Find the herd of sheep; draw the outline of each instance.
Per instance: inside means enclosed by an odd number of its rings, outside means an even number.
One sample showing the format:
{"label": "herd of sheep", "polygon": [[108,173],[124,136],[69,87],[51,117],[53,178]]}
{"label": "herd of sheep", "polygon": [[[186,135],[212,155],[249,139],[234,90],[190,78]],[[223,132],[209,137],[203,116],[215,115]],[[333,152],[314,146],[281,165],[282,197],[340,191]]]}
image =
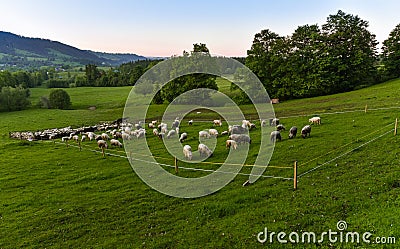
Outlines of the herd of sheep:
{"label": "herd of sheep", "polygon": [[[130,123],[123,119],[120,119],[110,124],[104,123],[100,125],[72,129],[68,127],[60,129],[53,129],[40,132],[24,132],[10,133],[10,137],[29,140],[39,139],[51,139],[60,138],[64,142],[72,140],[78,143],[95,140],[100,149],[107,149],[109,144],[115,147],[124,147],[120,140],[125,140],[140,139],[146,136],[145,122],[139,122],[135,124]],[[226,148],[236,150],[240,144],[251,144],[251,139],[248,133],[251,129],[256,129],[256,125],[248,120],[243,120],[241,125],[230,125],[227,130],[219,133],[217,129],[213,128],[206,130],[199,130],[198,135],[199,139],[205,139],[216,138],[219,136],[228,136],[225,143]],[[179,142],[183,144],[188,137],[188,132],[180,132],[180,119],[176,118],[170,127],[165,123],[160,123],[153,121],[147,124],[148,128],[152,130],[153,135],[161,139],[172,139],[179,136]],[[271,143],[282,140],[281,132],[286,129],[280,122],[278,118],[269,119],[269,125],[275,127],[275,130],[270,133],[270,139]],[[206,145],[201,142],[198,146],[198,151],[201,157],[209,157],[213,155],[213,151]],[[183,154],[186,159],[192,160],[192,147],[187,144],[183,146]],[[310,137],[311,131],[311,124],[305,125],[301,130],[301,135],[303,138]],[[289,139],[295,138],[297,134],[297,126],[292,126],[289,131]],[[321,117],[313,117],[308,120],[312,124],[321,124]],[[222,126],[222,119],[212,121],[214,126]],[[262,120],[260,125],[264,127],[268,125],[267,120]],[[193,119],[187,122],[189,126],[193,126]],[[95,134],[100,131],[102,134]]]}

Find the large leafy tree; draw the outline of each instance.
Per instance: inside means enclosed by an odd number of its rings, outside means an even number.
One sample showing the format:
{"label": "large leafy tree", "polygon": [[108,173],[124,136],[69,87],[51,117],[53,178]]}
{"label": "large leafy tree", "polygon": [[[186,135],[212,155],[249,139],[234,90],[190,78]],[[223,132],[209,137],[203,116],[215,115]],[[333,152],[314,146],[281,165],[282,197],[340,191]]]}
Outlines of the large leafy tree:
{"label": "large leafy tree", "polygon": [[[212,75],[200,73],[185,75],[177,78],[168,83],[162,88],[161,93],[162,98],[164,101],[171,102],[177,97],[183,93],[194,89],[205,88],[218,90],[218,87],[216,83],[216,77]],[[179,72],[186,71],[186,68],[195,67],[197,66],[192,62],[196,60],[187,60],[184,58],[191,56],[201,56],[201,59],[199,63],[203,63],[210,56],[209,49],[205,46],[207,45],[199,43],[201,44],[193,44],[193,50],[190,54],[184,50],[182,59],[177,58],[176,62],[171,70],[171,75],[179,75]],[[203,91],[200,90],[195,93],[202,95],[191,99],[187,99],[188,103],[194,103],[198,100],[208,99],[210,96]],[[213,66],[212,64],[207,66]]]}
{"label": "large leafy tree", "polygon": [[332,84],[330,87],[331,92],[338,92],[351,90],[357,85],[373,83],[376,76],[376,71],[375,64],[377,59],[376,52],[376,45],[378,44],[375,38],[375,35],[368,31],[368,22],[357,16],[345,13],[339,9],[337,14],[328,16],[326,23],[321,28],[326,39],[325,44],[325,58],[321,70],[326,73],[322,76]]}
{"label": "large leafy tree", "polygon": [[383,58],[382,61],[383,62],[385,71],[387,76],[390,78],[400,77],[400,24],[398,24],[390,33],[388,39],[387,39],[383,42],[382,53]]}
{"label": "large leafy tree", "polygon": [[283,37],[282,37],[268,29],[265,29],[255,35],[251,49],[247,51],[246,66],[256,74],[265,87],[268,92],[271,96],[275,96],[278,90],[273,88],[273,82],[279,66],[277,63],[281,58],[281,52],[277,44],[282,44]]}

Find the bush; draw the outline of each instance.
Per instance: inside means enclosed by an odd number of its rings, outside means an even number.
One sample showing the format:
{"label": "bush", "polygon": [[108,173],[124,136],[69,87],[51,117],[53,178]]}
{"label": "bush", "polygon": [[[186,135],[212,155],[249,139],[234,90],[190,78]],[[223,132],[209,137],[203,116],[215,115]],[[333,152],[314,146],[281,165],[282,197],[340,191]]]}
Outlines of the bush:
{"label": "bush", "polygon": [[69,87],[69,83],[71,83],[67,80],[57,79],[50,79],[46,81],[45,80],[45,84],[47,88],[67,88]]}
{"label": "bush", "polygon": [[30,104],[30,102],[28,98],[30,96],[30,92],[29,89],[24,88],[20,85],[15,87],[11,87],[9,86],[3,87],[1,88],[0,93],[0,111],[9,111],[22,110],[27,108]]}
{"label": "bush", "polygon": [[71,106],[70,96],[68,94],[65,90],[61,89],[54,89],[50,92],[49,99],[50,107],[54,109],[56,108],[59,109],[69,109]]}

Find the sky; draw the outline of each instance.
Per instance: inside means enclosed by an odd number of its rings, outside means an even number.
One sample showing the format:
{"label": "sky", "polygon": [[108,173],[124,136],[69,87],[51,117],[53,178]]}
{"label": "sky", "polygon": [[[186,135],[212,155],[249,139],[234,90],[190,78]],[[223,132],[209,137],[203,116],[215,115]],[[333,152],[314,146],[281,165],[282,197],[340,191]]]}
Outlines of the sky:
{"label": "sky", "polygon": [[254,35],[264,29],[268,29],[282,36],[291,35],[298,26],[309,24],[324,24],[328,16],[336,14],[339,9],[349,14],[356,15],[369,22],[369,31],[375,35],[378,42],[382,43],[400,21],[400,1],[396,0],[282,0],[247,1],[207,0],[198,1],[182,0],[72,0],[34,0],[0,0],[0,31],[5,31],[28,37],[43,38],[61,42],[81,49],[105,52],[120,53],[134,53],[145,56],[164,57],[182,54],[182,50],[191,51],[194,43],[205,43],[212,54],[227,56],[245,56],[247,51],[251,46]]}

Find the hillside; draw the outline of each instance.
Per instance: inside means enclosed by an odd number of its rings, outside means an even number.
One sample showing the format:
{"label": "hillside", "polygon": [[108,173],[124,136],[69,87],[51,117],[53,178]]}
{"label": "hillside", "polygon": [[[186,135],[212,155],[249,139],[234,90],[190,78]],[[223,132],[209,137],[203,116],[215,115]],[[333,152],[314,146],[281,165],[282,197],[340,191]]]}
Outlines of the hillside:
{"label": "hillside", "polygon": [[0,69],[18,68],[19,69],[38,68],[42,66],[81,66],[91,63],[99,65],[110,65],[112,66],[119,65],[126,62],[147,59],[145,57],[134,54],[127,54],[107,53],[95,52],[88,50],[82,50],[75,47],[58,42],[40,38],[30,38],[17,35],[12,33],[0,31]]}
{"label": "hillside", "polygon": [[[86,87],[65,89],[71,95],[72,110],[39,109],[35,107],[17,112],[0,113],[0,184],[1,194],[0,232],[8,235],[0,237],[0,247],[9,248],[42,247],[113,248],[346,248],[398,248],[398,245],[380,245],[374,242],[374,238],[400,238],[400,229],[398,225],[400,196],[399,135],[393,136],[394,121],[398,116],[400,79],[355,91],[320,97],[287,101],[274,105],[276,114],[287,128],[293,125],[300,127],[308,123],[308,116],[318,113],[322,119],[322,124],[313,126],[311,137],[288,139],[288,131],[284,131],[282,141],[277,142],[272,159],[263,178],[246,187],[241,186],[248,178],[251,168],[245,166],[232,182],[216,193],[197,199],[174,198],[161,194],[147,186],[132,169],[123,148],[108,148],[106,158],[102,157],[95,141],[83,141],[81,151],[73,140],[68,147],[58,139],[54,142],[42,141],[27,142],[8,138],[9,131],[41,130],[47,128],[89,125],[121,117],[131,87],[100,88]],[[327,236],[322,243],[278,243],[275,236],[274,241],[263,244],[257,241],[257,235],[267,227],[270,234],[279,232],[304,234],[310,232],[320,235],[327,231],[338,232],[339,221],[348,223],[346,232],[371,233],[371,243],[351,243],[329,242]],[[169,173],[184,177],[201,177],[206,174],[200,170],[216,170],[229,152],[225,146],[226,137],[219,136],[213,157],[200,164],[179,162],[179,172],[174,174],[174,168],[165,168]],[[193,147],[198,144],[197,132],[214,127],[221,131],[228,128],[226,123],[221,127],[212,126],[213,115],[202,111],[190,128],[187,122],[189,116],[184,117],[181,128],[191,136],[185,142]],[[146,125],[149,148],[159,163],[173,166],[174,158]],[[250,131],[252,142],[246,164],[254,164],[260,144],[259,130]],[[157,119],[165,110],[166,105],[151,105],[148,111],[149,120]],[[33,88],[30,97],[33,103],[41,96],[48,95],[51,89]],[[298,161],[298,189],[293,192],[292,167],[294,160]],[[247,118],[256,116],[251,105],[240,106]],[[219,79],[218,84],[223,91],[228,91],[228,83]],[[149,160],[135,150],[135,158],[142,162]],[[138,102],[148,96],[136,95]],[[96,106],[96,110],[89,110],[88,106]],[[363,111],[367,103],[368,111]],[[139,143],[135,138],[131,143]]]}

